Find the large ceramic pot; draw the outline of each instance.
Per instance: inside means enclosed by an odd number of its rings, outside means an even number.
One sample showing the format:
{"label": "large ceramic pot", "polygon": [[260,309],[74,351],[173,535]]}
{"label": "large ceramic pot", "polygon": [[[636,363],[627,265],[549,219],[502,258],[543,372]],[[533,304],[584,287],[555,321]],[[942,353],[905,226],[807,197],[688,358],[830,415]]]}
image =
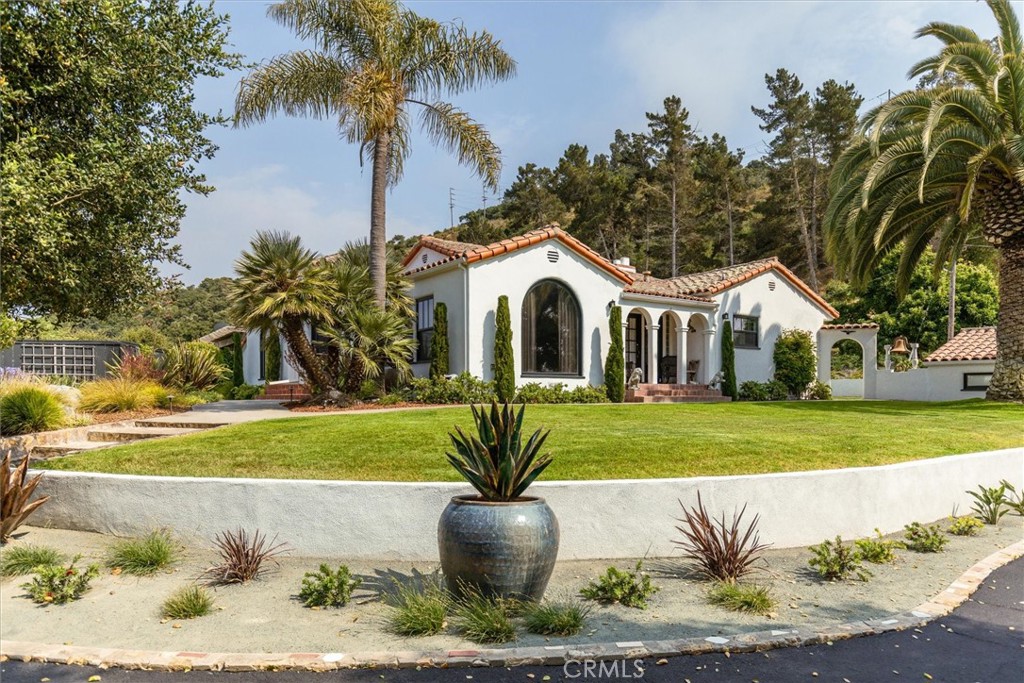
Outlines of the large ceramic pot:
{"label": "large ceramic pot", "polygon": [[463,586],[474,586],[482,593],[489,596],[541,599],[553,570],[559,545],[559,525],[553,512],[542,498],[524,496],[512,502],[491,502],[477,495],[454,496],[440,517],[438,528],[438,542],[442,569],[450,590],[458,594]]}

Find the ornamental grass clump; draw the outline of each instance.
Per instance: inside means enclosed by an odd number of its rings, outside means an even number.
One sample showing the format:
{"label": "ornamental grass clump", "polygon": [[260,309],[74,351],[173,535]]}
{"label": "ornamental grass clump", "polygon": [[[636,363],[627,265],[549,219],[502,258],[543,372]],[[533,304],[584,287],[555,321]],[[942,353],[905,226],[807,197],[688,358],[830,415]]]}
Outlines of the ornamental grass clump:
{"label": "ornamental grass clump", "polygon": [[688,508],[680,502],[685,518],[678,520],[684,524],[675,528],[684,536],[682,540],[674,541],[697,572],[712,580],[733,582],[755,570],[755,564],[763,559],[763,551],[771,545],[760,542],[757,530],[759,515],[755,515],[748,526],[742,530],[742,520],[746,507],[734,512],[731,523],[727,525],[724,511],[720,519],[713,519],[703,505],[699,490],[696,507]]}
{"label": "ornamental grass clump", "polygon": [[167,598],[162,605],[161,613],[164,618],[171,619],[192,619],[207,615],[214,609],[214,599],[207,590],[200,586],[193,585],[178,590]]}
{"label": "ornamental grass clump", "polygon": [[252,534],[240,528],[236,530],[221,532],[216,536],[215,543],[221,558],[221,563],[212,567],[204,572],[211,584],[220,584],[243,583],[259,578],[265,570],[265,562],[271,561],[278,565],[276,557],[288,551],[286,543],[275,543],[276,537],[268,542],[265,535],[257,530]]}
{"label": "ornamental grass clump", "polygon": [[7,547],[2,552],[2,560],[0,560],[0,576],[6,577],[32,574],[38,567],[50,567],[62,564],[68,560],[64,554],[53,548],[44,546],[24,545],[19,545],[12,547]]}
{"label": "ornamental grass clump", "polygon": [[422,586],[404,585],[400,584],[396,586],[396,591],[384,599],[393,609],[387,620],[389,630],[399,635],[408,636],[416,636],[435,635],[448,626],[448,615],[452,607],[452,600],[449,594],[435,581]]}
{"label": "ornamental grass clump", "polygon": [[499,407],[493,400],[489,413],[484,407],[471,406],[478,436],[469,436],[460,427],[456,427],[456,434],[449,434],[456,453],[445,454],[454,468],[488,501],[512,501],[518,499],[552,461],[550,454],[539,454],[549,432],[537,429],[523,445],[522,430],[525,407],[520,407],[518,414],[508,402]]}
{"label": "ornamental grass clump", "polygon": [[509,613],[510,601],[484,595],[470,587],[464,585],[461,591],[462,597],[454,605],[453,620],[461,635],[476,643],[495,644],[509,642],[516,639],[516,630]]}
{"label": "ornamental grass clump", "polygon": [[6,543],[14,532],[31,514],[48,500],[50,496],[40,496],[31,501],[32,496],[42,477],[41,473],[30,479],[27,478],[29,457],[25,457],[18,467],[11,467],[11,455],[7,454],[0,465],[0,543]]}
{"label": "ornamental grass clump", "polygon": [[579,601],[574,600],[569,602],[528,602],[523,604],[521,611],[524,625],[529,632],[541,635],[566,637],[576,635],[581,632],[586,623],[587,617],[591,611],[591,607]]}
{"label": "ornamental grass clump", "polygon": [[766,616],[773,612],[777,604],[768,586],[753,584],[748,584],[725,582],[716,582],[708,592],[707,597],[709,603],[720,606],[732,611],[748,613]]}
{"label": "ornamental grass clump", "polygon": [[139,576],[150,575],[169,567],[177,560],[180,550],[168,531],[162,530],[152,532],[143,538],[121,540],[115,543],[108,552],[106,562],[108,568]]}
{"label": "ornamental grass clump", "polygon": [[61,400],[49,390],[40,386],[26,385],[0,395],[0,434],[7,436],[55,430],[63,426],[68,419]]}

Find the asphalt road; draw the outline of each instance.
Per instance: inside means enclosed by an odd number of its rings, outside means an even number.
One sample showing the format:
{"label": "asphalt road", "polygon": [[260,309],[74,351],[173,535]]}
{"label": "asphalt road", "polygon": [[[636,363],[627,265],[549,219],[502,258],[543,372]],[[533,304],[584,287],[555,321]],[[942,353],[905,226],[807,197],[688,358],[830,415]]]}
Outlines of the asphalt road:
{"label": "asphalt road", "polygon": [[761,653],[677,657],[660,666],[650,659],[639,662],[609,662],[588,672],[582,665],[488,669],[412,670],[350,670],[320,673],[298,672],[218,673],[207,672],[163,673],[12,662],[0,664],[1,683],[83,683],[97,675],[103,683],[324,683],[331,681],[362,683],[540,683],[641,680],[652,683],[778,683],[804,682],[867,683],[910,681],[933,681],[937,683],[1024,683],[1024,558],[993,572],[973,598],[950,615],[919,630],[889,633],[811,647],[782,649]]}

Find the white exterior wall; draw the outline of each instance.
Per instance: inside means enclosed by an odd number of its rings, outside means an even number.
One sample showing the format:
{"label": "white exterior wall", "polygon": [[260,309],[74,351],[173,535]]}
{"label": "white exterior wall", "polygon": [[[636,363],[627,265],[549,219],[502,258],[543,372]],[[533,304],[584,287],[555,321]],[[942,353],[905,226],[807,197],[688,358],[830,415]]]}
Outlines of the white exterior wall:
{"label": "white exterior wall", "polygon": [[[499,296],[508,295],[517,385],[532,382],[550,383],[561,382],[570,387],[602,384],[604,361],[610,341],[608,335],[608,302],[618,302],[623,283],[602,271],[559,241],[551,239],[502,256],[494,257],[469,266],[469,372],[486,380],[493,379],[493,353],[496,310]],[[581,320],[581,378],[522,376],[521,346],[522,342],[521,324],[522,304],[527,293],[534,284],[545,279],[556,280],[567,286],[579,301]],[[548,251],[555,251],[560,255],[554,264],[548,260]]]}
{"label": "white exterior wall", "polygon": [[875,395],[866,397],[884,400],[934,401],[952,401],[985,397],[985,391],[963,391],[963,373],[991,373],[994,369],[994,361],[989,361],[964,361],[932,363],[920,368],[903,372],[892,372],[881,369],[877,371]]}
{"label": "white exterior wall", "polygon": [[[762,382],[771,380],[773,375],[772,358],[775,342],[785,329],[804,329],[816,339],[818,329],[831,318],[785,278],[770,270],[712,297],[720,304],[714,328],[720,330],[722,315],[740,315],[755,316],[759,318],[759,348],[751,349],[736,347],[735,353],[737,384],[750,380]],[[712,345],[713,368],[721,368],[718,335]],[[768,288],[771,282],[775,283],[774,292]]]}
{"label": "white exterior wall", "polygon": [[[449,369],[452,374],[457,374],[466,370],[466,321],[464,310],[465,268],[459,265],[439,267],[438,272],[430,271],[416,277],[409,294],[415,299],[434,296],[434,304],[445,303],[447,310],[449,349]],[[429,372],[429,361],[413,363],[413,374],[418,377],[426,377]],[[421,249],[420,255],[431,250]]]}
{"label": "white exterior wall", "polygon": [[245,383],[251,385],[255,385],[262,384],[264,380],[260,375],[260,332],[249,332],[246,337],[246,341],[243,353],[243,371]]}

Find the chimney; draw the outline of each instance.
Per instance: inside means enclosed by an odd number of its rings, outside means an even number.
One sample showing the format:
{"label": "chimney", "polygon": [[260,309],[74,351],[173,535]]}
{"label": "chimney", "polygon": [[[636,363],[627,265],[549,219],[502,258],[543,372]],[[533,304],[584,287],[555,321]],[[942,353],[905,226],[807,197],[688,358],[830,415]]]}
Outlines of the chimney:
{"label": "chimney", "polygon": [[629,257],[624,257],[613,260],[613,265],[617,266],[621,270],[627,272],[636,272],[636,268],[631,265]]}

